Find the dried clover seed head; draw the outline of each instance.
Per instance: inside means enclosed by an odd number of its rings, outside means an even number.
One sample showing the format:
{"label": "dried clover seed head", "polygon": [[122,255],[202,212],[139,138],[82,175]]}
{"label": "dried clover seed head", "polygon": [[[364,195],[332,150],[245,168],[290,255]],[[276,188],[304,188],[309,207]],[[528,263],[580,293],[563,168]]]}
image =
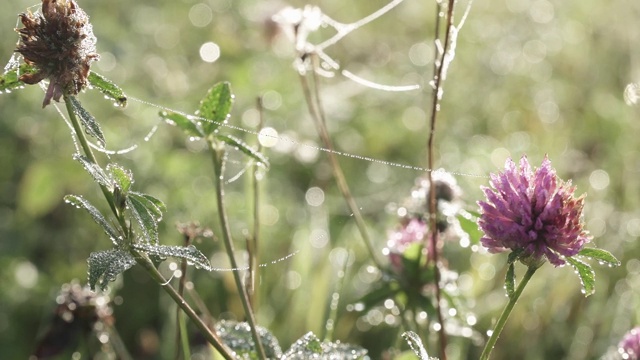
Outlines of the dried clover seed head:
{"label": "dried clover seed head", "polygon": [[19,79],[27,84],[35,84],[45,79],[49,79],[49,84],[43,103],[43,107],[49,104],[52,99],[58,101],[65,93],[73,95],[77,94],[86,86],[91,62],[98,60],[99,56],[96,52],[96,38],[93,33],[87,14],[72,0],[42,0],[42,6],[41,13],[21,13],[19,17],[24,27],[16,30],[21,37],[16,51],[22,55],[26,63],[35,67],[37,72],[23,75]]}

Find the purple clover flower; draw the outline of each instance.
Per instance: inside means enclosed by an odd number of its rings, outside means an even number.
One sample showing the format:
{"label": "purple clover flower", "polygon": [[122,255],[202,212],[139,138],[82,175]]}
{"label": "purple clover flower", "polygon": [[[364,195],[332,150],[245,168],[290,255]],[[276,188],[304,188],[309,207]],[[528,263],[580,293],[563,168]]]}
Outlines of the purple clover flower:
{"label": "purple clover flower", "polygon": [[618,344],[618,351],[623,359],[636,360],[640,359],[640,326],[638,326],[629,331]]}
{"label": "purple clover flower", "polygon": [[387,249],[385,249],[385,253],[387,253],[392,267],[396,272],[401,273],[403,269],[402,257],[404,253],[412,244],[424,242],[428,233],[428,225],[423,221],[419,219],[411,219],[408,223],[401,225],[403,226],[391,234],[387,243]]}
{"label": "purple clover flower", "polygon": [[520,160],[519,168],[510,158],[506,161],[504,173],[491,174],[491,187],[482,187],[487,201],[479,201],[481,215],[478,223],[480,228],[485,234],[480,241],[492,254],[508,250],[523,250],[522,258],[526,258],[528,264],[538,263],[548,259],[554,266],[565,265],[564,257],[575,256],[590,239],[589,235],[583,228],[582,215],[584,195],[576,199],[573,195],[575,189],[570,182],[565,182],[558,178],[546,155],[541,166],[533,172],[525,155]]}

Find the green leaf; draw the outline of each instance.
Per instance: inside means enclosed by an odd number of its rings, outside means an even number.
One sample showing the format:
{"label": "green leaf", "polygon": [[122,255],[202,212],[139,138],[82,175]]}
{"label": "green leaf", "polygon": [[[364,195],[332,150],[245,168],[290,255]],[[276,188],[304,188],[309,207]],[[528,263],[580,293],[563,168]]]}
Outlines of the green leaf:
{"label": "green leaf", "polygon": [[69,96],[74,111],[79,118],[84,128],[86,133],[93,137],[97,139],[100,146],[104,147],[106,143],[105,140],[104,135],[98,123],[94,117],[85,109],[82,106],[75,96]]}
{"label": "green leaf", "polygon": [[580,278],[582,285],[582,293],[587,297],[595,292],[595,273],[591,267],[587,264],[580,260],[573,257],[565,257],[566,261],[576,270]]}
{"label": "green leaf", "polygon": [[123,196],[127,195],[134,181],[132,172],[116,164],[110,163],[112,164],[108,164],[106,170],[111,176],[113,182],[119,190]]}
{"label": "green leaf", "polygon": [[269,167],[269,162],[267,158],[261,153],[255,150],[241,140],[231,135],[227,135],[217,134],[216,137],[218,139],[242,152],[252,158],[260,164],[267,168]]}
{"label": "green leaf", "polygon": [[401,335],[406,342],[407,342],[409,346],[418,357],[419,360],[429,360],[429,356],[419,336],[415,332],[411,331],[406,331]]}
{"label": "green leaf", "polygon": [[194,121],[190,116],[186,116],[182,114],[176,112],[168,111],[161,111],[159,114],[161,118],[165,120],[165,122],[178,127],[184,131],[188,136],[196,137],[200,138],[205,136],[203,130]]}
{"label": "green leaf", "polygon": [[203,269],[211,271],[211,266],[208,258],[192,245],[188,246],[168,246],[162,245],[140,244],[135,244],[134,247],[138,250],[145,252],[151,256],[155,256],[163,259],[170,257],[185,259],[192,265],[199,269]]}
{"label": "green leaf", "polygon": [[511,252],[508,256],[507,264],[512,264],[516,262],[524,252],[524,249],[523,249],[519,248],[521,249],[516,249]]}
{"label": "green leaf", "polygon": [[92,71],[90,71],[88,78],[90,85],[96,88],[109,98],[115,101],[120,106],[125,107],[127,104],[127,97],[124,93],[122,89],[116,85],[111,81],[100,75]]}
{"label": "green leaf", "polygon": [[[255,343],[248,323],[244,322],[238,322],[226,320],[222,320],[215,324],[215,331],[222,341],[238,354],[240,359],[257,359],[258,355],[255,347]],[[260,326],[256,326],[256,330],[266,356],[269,359],[280,359],[282,356],[282,351],[276,337],[267,329]]]}
{"label": "green leaf", "polygon": [[98,165],[92,162],[84,156],[76,153],[73,157],[73,159],[79,161],[87,172],[92,176],[97,183],[110,189],[114,188],[110,178],[106,174],[102,168]]}
{"label": "green leaf", "polygon": [[514,264],[515,263],[511,262],[508,267],[508,268],[505,279],[505,288],[510,299],[512,297],[515,290],[515,273]]}
{"label": "green leaf", "polygon": [[222,124],[227,120],[233,101],[234,97],[231,91],[230,84],[227,82],[222,82],[213,86],[202,100],[196,113],[197,117],[198,116],[209,120],[201,125],[205,135],[210,135]]}
{"label": "green leaf", "polygon": [[395,283],[393,287],[391,282],[378,282],[377,287],[369,291],[357,301],[363,305],[363,313],[365,313],[369,310],[377,305],[382,304],[386,300],[395,297],[397,293],[401,291],[400,287]]}
{"label": "green leaf", "polygon": [[132,215],[138,224],[146,241],[150,243],[157,244],[158,242],[158,226],[157,213],[159,213],[159,209],[139,194],[131,192],[127,198],[126,203]]}
{"label": "green leaf", "polygon": [[609,252],[605,250],[594,248],[583,248],[577,255],[582,256],[589,258],[594,259],[601,263],[604,263],[611,266],[618,266],[621,264],[619,260]]}
{"label": "green leaf", "polygon": [[291,346],[283,356],[282,359],[291,360],[297,360],[323,358],[318,356],[323,354],[322,346],[320,340],[312,332],[308,332],[294,343]]}
{"label": "green leaf", "polygon": [[126,251],[119,249],[110,250],[91,253],[88,262],[89,287],[93,290],[95,290],[95,286],[101,278],[100,285],[101,290],[105,290],[109,282],[114,281],[117,275],[132,267],[136,262],[132,255]]}
{"label": "green leaf", "polygon": [[159,210],[160,214],[159,218],[157,219],[158,221],[162,220],[162,214],[166,212],[167,210],[166,205],[160,200],[150,195],[147,194],[135,193],[143,197],[154,205]]}
{"label": "green leaf", "polygon": [[166,207],[164,203],[158,199],[152,196],[145,194],[137,192],[130,192],[130,196],[134,197],[145,206],[153,217],[156,222],[162,221],[163,216],[163,212],[166,211]]}
{"label": "green leaf", "polygon": [[478,218],[478,214],[464,210],[459,210],[455,217],[459,220],[460,227],[468,236],[471,244],[476,245],[480,243],[480,240],[483,235],[478,226],[477,222]]}
{"label": "green leaf", "polygon": [[3,92],[10,91],[15,89],[20,88],[26,84],[19,80],[20,76],[26,74],[32,74],[38,72],[33,66],[26,64],[22,64],[13,68],[0,75],[0,91]]}
{"label": "green leaf", "polygon": [[321,342],[311,331],[295,342],[291,347],[280,359],[286,360],[326,359],[361,359],[366,356],[367,350],[361,347],[345,343]]}
{"label": "green leaf", "polygon": [[91,216],[96,223],[100,225],[111,240],[116,246],[121,244],[121,238],[98,209],[93,206],[89,201],[80,196],[72,195],[68,195],[64,197],[64,201],[78,208],[84,208]]}

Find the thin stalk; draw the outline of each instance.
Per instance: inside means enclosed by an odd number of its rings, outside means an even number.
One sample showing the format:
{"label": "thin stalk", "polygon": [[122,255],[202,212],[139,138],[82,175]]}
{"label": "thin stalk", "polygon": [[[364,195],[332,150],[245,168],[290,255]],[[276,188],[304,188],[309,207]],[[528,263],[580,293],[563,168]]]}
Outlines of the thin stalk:
{"label": "thin stalk", "polygon": [[[179,307],[176,312],[176,323],[177,327],[176,342],[178,344],[177,355],[181,352],[183,353],[183,358],[187,360],[191,358],[190,349],[186,324],[184,317]],[[181,275],[178,287],[178,293],[184,297],[184,290],[186,281],[187,263],[187,259],[182,259],[181,264]],[[184,235],[184,246],[189,246],[192,242],[192,237],[188,235]]]}
{"label": "thin stalk", "polygon": [[117,331],[114,326],[107,325],[107,330],[109,333],[109,341],[114,351],[117,358],[123,360],[133,360],[133,358],[128,352],[122,340],[122,339]]}
{"label": "thin stalk", "polygon": [[349,208],[354,218],[359,231],[372,260],[379,269],[383,268],[375,253],[365,222],[356,203],[354,198],[351,193],[347,182],[341,167],[334,152],[332,143],[326,127],[326,120],[321,105],[317,83],[317,79],[314,78],[314,94],[312,95],[310,86],[306,76],[300,73],[300,78],[306,102],[317,131],[323,143],[323,146],[328,150],[328,154],[335,179],[339,189]]}
{"label": "thin stalk", "polygon": [[502,331],[513,309],[523,290],[535,272],[539,268],[536,266],[529,266],[520,283],[510,298],[495,326],[493,331],[480,357],[480,360],[488,360],[500,334]]}
{"label": "thin stalk", "polygon": [[205,320],[209,322],[209,323],[213,323],[214,322],[214,318],[213,317],[202,298],[199,295],[195,289],[191,287],[187,289],[189,295],[195,304],[198,309],[202,314]]}
{"label": "thin stalk", "polygon": [[[228,218],[224,205],[223,170],[225,151],[223,144],[216,144],[210,140],[208,141],[212,156],[214,171],[214,185],[216,190],[217,208],[222,230],[223,240],[225,244],[226,251],[233,269],[239,269],[234,254],[234,250]],[[254,340],[258,355],[260,359],[266,359],[266,356],[258,333],[257,333],[255,317],[250,305],[249,298],[238,271],[232,271],[239,295],[245,312],[246,318],[251,330],[252,336]]]}
{"label": "thin stalk", "polygon": [[169,295],[176,303],[194,323],[201,333],[207,340],[225,359],[234,360],[234,352],[230,349],[224,343],[204,322],[195,312],[186,301],[169,283],[156,268],[149,258],[135,250],[131,250],[138,264],[142,266],[149,274]]}
{"label": "thin stalk", "polygon": [[[430,239],[433,251],[433,256],[436,287],[436,307],[438,319],[440,326],[439,332],[440,354],[442,360],[446,360],[446,351],[447,340],[445,330],[444,318],[442,313],[441,300],[439,250],[437,245],[438,241],[438,236],[436,216],[437,209],[435,185],[433,182],[432,172],[435,167],[434,150],[435,131],[437,116],[440,106],[443,74],[445,58],[450,46],[450,36],[453,25],[453,13],[455,0],[448,0],[447,21],[445,29],[445,37],[441,57],[435,60],[434,88],[432,102],[430,128],[427,147],[428,153],[428,170],[429,192],[429,224],[431,235]],[[436,16],[439,17],[441,8],[438,3]],[[439,37],[439,29],[436,29],[436,33]],[[439,19],[435,22],[439,27]]]}
{"label": "thin stalk", "polygon": [[180,339],[179,345],[182,351],[183,359],[187,360],[191,359],[191,355],[188,337],[187,329],[185,319],[179,311],[178,314],[178,325],[179,331],[178,335]]}
{"label": "thin stalk", "polygon": [[[160,273],[153,264],[150,259],[136,250],[130,249],[137,262],[145,268],[152,279],[153,279],[173,298],[176,303],[196,325],[203,335],[225,359],[231,360],[235,359],[233,351],[226,346],[218,336],[209,329],[188,304],[184,298],[174,289]],[[84,133],[76,116],[70,99],[70,95],[65,95],[64,98],[68,114],[77,138],[80,143],[87,158],[96,165],[98,163],[89,146]],[[100,185],[101,189],[113,212],[126,235],[130,236],[126,222],[124,218],[115,205],[112,194],[104,185]]]}
{"label": "thin stalk", "polygon": [[338,307],[340,299],[340,294],[344,287],[346,276],[346,274],[349,262],[349,258],[348,256],[344,263],[343,269],[338,273],[335,287],[329,301],[329,308],[327,312],[327,316],[325,321],[324,334],[320,337],[325,341],[333,341],[334,330],[336,326],[338,319]]}
{"label": "thin stalk", "polygon": [[[249,268],[248,272],[249,276],[247,288],[250,298],[250,302],[254,311],[257,307],[257,301],[256,282],[259,278],[259,269],[258,265],[259,261],[260,210],[260,189],[258,177],[258,173],[260,166],[255,162],[252,168],[252,176],[253,222],[253,229],[251,239],[248,245],[249,253]],[[257,131],[259,134],[264,125],[264,112],[262,98],[258,97],[256,101],[256,106],[259,113],[259,122]],[[258,153],[262,151],[262,145],[258,140],[257,149]]]}

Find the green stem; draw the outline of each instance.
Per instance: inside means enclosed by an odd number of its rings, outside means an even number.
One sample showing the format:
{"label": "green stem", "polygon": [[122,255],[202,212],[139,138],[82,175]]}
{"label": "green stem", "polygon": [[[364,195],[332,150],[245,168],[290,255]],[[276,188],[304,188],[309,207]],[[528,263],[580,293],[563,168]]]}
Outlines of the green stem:
{"label": "green stem", "polygon": [[493,331],[480,357],[480,360],[488,360],[497,340],[505,325],[513,309],[523,290],[535,272],[539,268],[536,266],[529,266],[520,283],[510,298],[500,317],[497,322]]}
{"label": "green stem", "polygon": [[214,184],[216,191],[217,204],[219,219],[221,224],[222,236],[231,265],[234,271],[232,271],[237,288],[246,316],[246,320],[249,324],[259,358],[262,359],[267,359],[255,325],[256,321],[251,307],[246,289],[243,285],[238,268],[234,253],[235,252],[231,236],[230,228],[224,205],[223,172],[224,159],[225,153],[224,144],[220,144],[214,143],[214,140],[208,140],[210,151],[211,149],[214,171]]}
{"label": "green stem", "polygon": [[[187,330],[185,319],[180,309],[178,308],[176,313],[177,339],[177,344],[181,344],[178,347],[177,354],[182,352],[184,360],[189,360],[191,356]],[[184,297],[184,290],[187,277],[187,260],[182,258],[181,265],[181,275],[179,282],[178,291],[179,295]],[[187,247],[191,245],[193,239],[189,235],[184,235],[184,246]]]}
{"label": "green stem", "polygon": [[[249,247],[249,274],[247,287],[250,297],[250,303],[253,309],[257,309],[257,300],[256,281],[259,281],[259,252],[260,218],[260,189],[258,175],[260,168],[259,163],[254,163],[252,169],[252,183],[253,205],[253,231]],[[264,115],[262,98],[258,97],[256,101],[256,106],[259,113],[259,124],[256,132],[260,133],[264,125]],[[262,151],[262,145],[258,140],[257,149],[258,153]]]}
{"label": "green stem", "polygon": [[[86,157],[94,164],[98,164],[96,159],[88,143],[84,132],[75,113],[71,100],[72,95],[65,95],[64,99],[67,111],[77,139],[82,147]],[[99,184],[102,191],[114,215],[120,220],[121,217],[115,204],[112,192],[105,186],[101,184]],[[123,226],[123,230],[127,230],[127,226]]]}
{"label": "green stem", "polygon": [[[436,285],[436,310],[440,327],[438,332],[439,336],[440,354],[442,360],[446,360],[446,352],[447,340],[444,321],[443,310],[441,306],[440,269],[438,242],[438,236],[436,216],[437,209],[436,192],[432,176],[432,172],[435,167],[434,152],[434,147],[437,115],[440,108],[440,104],[442,97],[442,82],[445,76],[444,71],[446,58],[450,45],[450,37],[453,26],[453,19],[455,0],[448,0],[447,14],[443,48],[439,58],[434,63],[434,84],[432,96],[430,123],[430,127],[427,146],[428,155],[427,164],[428,171],[429,193],[428,205],[429,209],[429,226],[431,234],[430,239],[433,250],[434,272]],[[436,41],[439,41],[439,34],[441,3],[437,1],[436,26]]]}
{"label": "green stem", "polygon": [[187,329],[185,319],[179,311],[177,318],[178,322],[180,342],[184,359],[186,360],[191,359],[190,347],[188,337]]}
{"label": "green stem", "polygon": [[142,266],[157,283],[161,284],[162,287],[191,320],[192,320],[201,333],[214,348],[226,359],[231,360],[235,359],[233,351],[227,347],[224,343],[203,321],[195,312],[186,301],[169,283],[162,275],[153,264],[149,258],[135,250],[131,250],[138,264]]}

